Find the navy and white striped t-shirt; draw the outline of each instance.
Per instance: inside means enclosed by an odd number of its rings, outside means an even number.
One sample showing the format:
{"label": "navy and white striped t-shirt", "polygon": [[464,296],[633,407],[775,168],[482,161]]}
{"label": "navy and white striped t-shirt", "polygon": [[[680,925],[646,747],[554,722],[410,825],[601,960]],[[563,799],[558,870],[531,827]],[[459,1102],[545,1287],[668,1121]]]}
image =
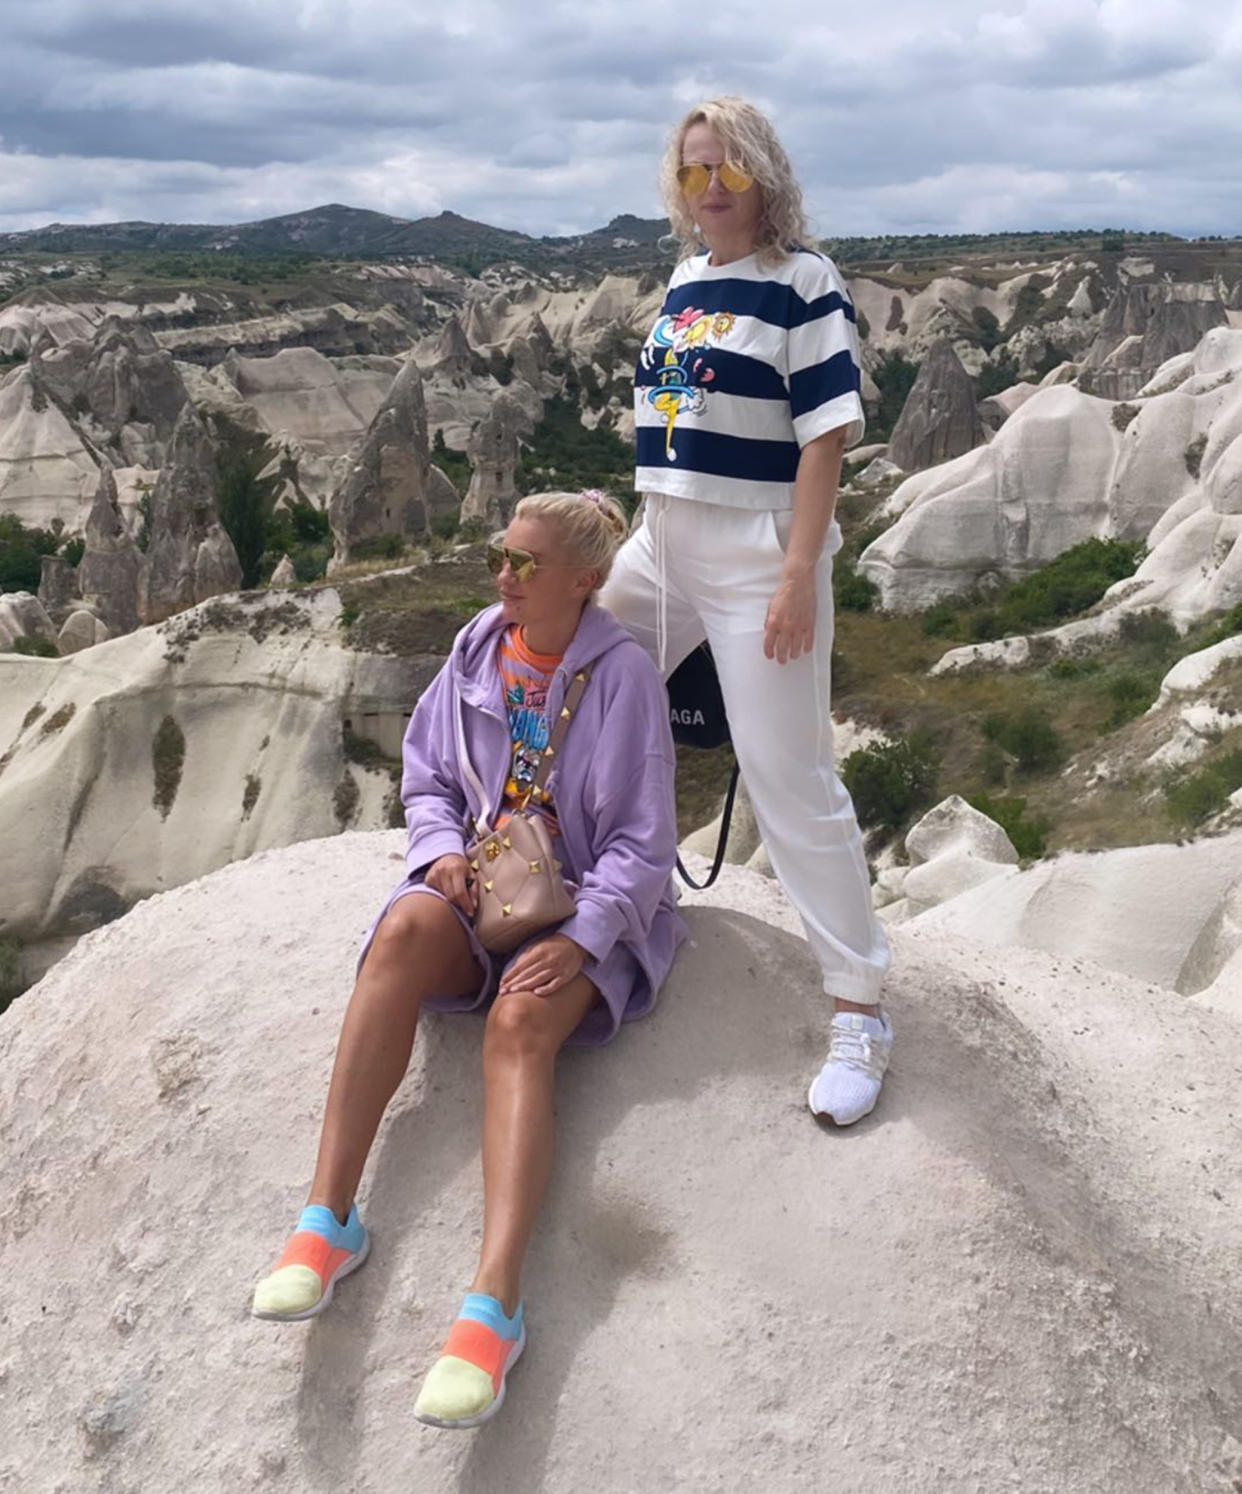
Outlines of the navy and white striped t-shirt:
{"label": "navy and white striped t-shirt", "polygon": [[638,489],[753,509],[790,509],[801,446],[833,429],[848,426],[847,445],[857,444],[864,430],[859,351],[853,304],[833,261],[813,251],[798,248],[776,267],[762,267],[753,255],[719,266],[710,266],[706,252],[685,260],[674,270],[660,314],[640,354],[636,371],[635,408]]}

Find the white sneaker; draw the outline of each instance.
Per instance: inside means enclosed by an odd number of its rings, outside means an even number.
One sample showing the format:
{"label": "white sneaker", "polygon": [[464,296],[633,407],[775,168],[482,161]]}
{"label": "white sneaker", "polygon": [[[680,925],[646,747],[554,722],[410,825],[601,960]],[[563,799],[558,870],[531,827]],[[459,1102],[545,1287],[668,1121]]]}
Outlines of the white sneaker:
{"label": "white sneaker", "polygon": [[831,1040],[828,1058],[808,1091],[808,1104],[814,1114],[827,1116],[839,1126],[852,1124],[870,1112],[878,1100],[892,1048],[893,1030],[888,1014],[881,1009],[876,1018],[856,1012],[836,1012],[831,1023]]}

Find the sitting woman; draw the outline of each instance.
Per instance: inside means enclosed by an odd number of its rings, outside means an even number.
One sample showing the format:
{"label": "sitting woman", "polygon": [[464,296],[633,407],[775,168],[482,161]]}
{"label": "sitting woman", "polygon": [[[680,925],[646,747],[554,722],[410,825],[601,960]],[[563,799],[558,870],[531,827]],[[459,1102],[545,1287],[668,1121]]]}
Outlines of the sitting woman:
{"label": "sitting woman", "polygon": [[[405,734],[402,792],[408,828],[407,878],[396,888],[367,937],[341,1032],[309,1199],[281,1258],[253,1294],[255,1315],[282,1320],[308,1319],[328,1305],[335,1283],[364,1262],[370,1245],[354,1197],[383,1112],[406,1072],[420,1011],[487,1010],[483,1042],[483,1233],[478,1265],[463,1307],[415,1403],[418,1419],[436,1426],[476,1427],[500,1409],[507,1372],[526,1342],[520,1272],[553,1161],[555,1057],[563,1043],[600,1044],[650,1009],[684,932],[670,893],[675,851],[674,758],[664,689],[653,665],[627,632],[592,600],[625,533],[624,515],[611,501],[594,493],[527,496],[487,553],[501,599],[461,630],[446,664],[419,701]],[[499,821],[528,801],[546,820],[576,906],[571,916],[502,957],[485,952],[474,933],[475,885],[465,853],[469,821]],[[540,789],[532,795],[535,775],[570,690],[580,697]],[[493,799],[480,805],[474,784]]]}

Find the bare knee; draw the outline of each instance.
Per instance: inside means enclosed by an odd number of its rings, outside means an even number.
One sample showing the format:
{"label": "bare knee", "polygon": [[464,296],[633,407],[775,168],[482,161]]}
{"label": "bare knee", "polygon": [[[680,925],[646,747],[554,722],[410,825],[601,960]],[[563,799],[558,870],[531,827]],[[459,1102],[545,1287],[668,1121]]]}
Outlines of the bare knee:
{"label": "bare knee", "polygon": [[440,900],[424,894],[408,894],[398,899],[383,917],[376,931],[369,954],[374,953],[381,957],[401,957],[409,953],[411,948],[429,937],[444,937],[446,931],[455,925],[455,916]]}
{"label": "bare knee", "polygon": [[494,1001],[488,1015],[485,1034],[485,1052],[491,1056],[528,1061],[553,1057],[560,1046],[561,1036],[555,1025],[546,1000],[529,992],[512,991]]}

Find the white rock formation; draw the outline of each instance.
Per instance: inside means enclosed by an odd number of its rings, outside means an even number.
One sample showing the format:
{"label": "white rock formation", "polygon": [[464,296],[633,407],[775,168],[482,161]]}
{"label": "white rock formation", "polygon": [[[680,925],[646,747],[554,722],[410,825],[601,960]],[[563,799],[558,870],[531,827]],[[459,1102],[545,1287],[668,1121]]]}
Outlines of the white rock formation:
{"label": "white rock formation", "polygon": [[991,442],[949,462],[907,478],[885,503],[883,513],[902,517],[864,550],[858,569],[879,587],[884,608],[914,611],[994,577],[1020,575],[1048,561],[1084,538],[1109,530],[1109,485],[1120,435],[1111,422],[1112,405],[1065,386],[1038,391],[1013,414]]}
{"label": "white rock formation", "polygon": [[9,649],[18,637],[40,637],[48,641],[55,641],[56,629],[38,597],[30,592],[20,592],[0,593],[0,650]]}
{"label": "white rock formation", "polygon": [[1016,871],[1019,856],[1002,828],[959,796],[951,794],[921,817],[905,836],[906,865],[893,865],[880,873],[873,889],[873,899],[886,923],[904,922],[974,887]]}
{"label": "white rock formation", "polygon": [[1065,643],[1117,629],[1118,610],[1163,609],[1182,625],[1242,600],[1242,337],[1242,330],[1219,327],[1207,333],[1193,353],[1163,366],[1159,388],[1126,411],[1066,385],[1045,388],[1025,402],[987,446],[902,483],[886,502],[883,512],[901,517],[862,554],[858,569],[879,586],[884,607],[911,611],[995,577],[1017,577],[1091,535],[1146,540],[1148,555],[1134,577],[1116,584],[1104,600],[1102,619],[1070,624],[1056,634]]}
{"label": "white rock formation", "polygon": [[1242,1036],[1229,1016],[1045,956],[900,929],[890,997],[901,1045],[878,1112],[844,1139],[817,1128],[800,1097],[824,1044],[826,1015],[816,972],[773,883],[731,870],[709,899],[688,899],[691,936],[656,1011],[603,1053],[568,1052],[559,1067],[557,1172],[525,1277],[532,1337],[496,1429],[456,1438],[414,1424],[411,1401],[467,1285],[480,1219],[477,1155],[480,1023],[456,1017],[425,1021],[409,1076],[379,1134],[361,1204],[376,1240],[371,1259],[315,1324],[280,1328],[245,1315],[251,1284],[278,1252],[302,1199],[359,933],[402,868],[402,833],[320,841],[254,858],[147,903],[90,937],[0,1020],[1,1282],[0,1486],[37,1494],[93,1488],[167,1494],[171,1477],[202,1491],[247,1488],[458,1491],[802,1490],[825,1467],[842,1490],[888,1493],[1226,1490],[1240,1475],[1237,1299],[1242,1177],[1232,1120]]}
{"label": "white rock formation", "polygon": [[80,607],[68,616],[57,635],[57,647],[62,655],[78,652],[106,641],[111,636],[107,625],[90,610]]}
{"label": "white rock formation", "polygon": [[58,518],[72,534],[82,531],[99,478],[100,464],[96,454],[61,408],[38,389],[33,369],[25,364],[0,378],[0,512],[12,512],[27,526],[47,527]]}
{"label": "white rock formation", "polygon": [[[22,851],[0,857],[0,938],[39,941],[89,928],[156,890],[175,886],[258,849],[336,832],[344,822],[372,829],[387,823],[390,777],[345,760],[342,723],[365,735],[367,720],[389,723],[384,736],[397,739],[415,700],[441,661],[362,654],[342,647],[337,592],[323,590],[216,599],[157,628],[147,628],[61,659],[0,657],[0,844]],[[3,633],[7,597],[0,599],[0,639]],[[337,795],[346,776],[354,786]]]}
{"label": "white rock formation", "polygon": [[[1242,831],[1178,845],[1146,845],[1092,853],[1067,853],[1038,862],[1016,874],[963,893],[922,914],[913,926],[960,933],[991,945],[1043,950],[1051,954],[1087,958],[1098,965],[1190,995],[1200,988],[1196,980],[1210,981],[1234,951],[1221,948],[1222,930],[1232,926],[1219,912],[1242,877]],[[1201,939],[1212,928],[1212,960],[1203,958]]]}

